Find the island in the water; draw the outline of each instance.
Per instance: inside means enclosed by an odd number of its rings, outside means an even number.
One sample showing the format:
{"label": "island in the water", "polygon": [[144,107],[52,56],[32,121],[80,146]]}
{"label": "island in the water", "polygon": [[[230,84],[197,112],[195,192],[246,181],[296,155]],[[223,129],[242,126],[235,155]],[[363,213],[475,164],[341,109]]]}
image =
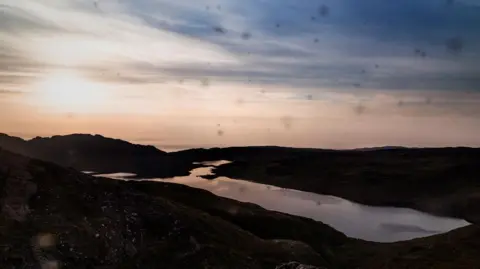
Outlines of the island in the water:
{"label": "island in the water", "polygon": [[[480,230],[478,226],[478,169],[480,162],[480,149],[465,148],[421,149],[395,148],[345,151],[267,147],[211,149],[198,149],[167,153],[150,146],[135,145],[125,141],[90,135],[59,136],[27,140],[0,134],[0,198],[2,213],[0,217],[0,268],[32,268],[48,265],[52,268],[297,268],[302,264],[325,268],[479,268]],[[145,178],[163,178],[186,175],[202,161],[227,160],[232,161],[215,169],[216,176],[226,176],[317,193],[334,195],[369,205],[405,206],[436,214],[463,218],[475,224],[444,234],[395,243],[376,243],[349,238],[325,224],[305,218],[266,210],[256,205],[219,197],[206,191],[175,184],[144,181],[120,181],[92,176],[77,171],[93,171],[99,173],[126,172]]]}

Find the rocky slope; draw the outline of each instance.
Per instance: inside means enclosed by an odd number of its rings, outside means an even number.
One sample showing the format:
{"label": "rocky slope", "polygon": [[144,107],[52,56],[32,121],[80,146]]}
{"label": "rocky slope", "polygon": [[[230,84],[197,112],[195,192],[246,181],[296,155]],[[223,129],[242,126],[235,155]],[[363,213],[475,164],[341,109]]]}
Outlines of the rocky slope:
{"label": "rocky slope", "polygon": [[[25,157],[0,150],[0,201],[1,205],[0,226],[0,268],[47,268],[170,268],[273,268],[277,265],[293,261],[320,266],[331,266],[336,258],[332,255],[324,257],[321,253],[337,247],[348,241],[344,235],[323,224],[306,219],[268,211],[259,207],[226,199],[220,199],[206,192],[191,188],[164,183],[127,182],[93,177],[49,163]],[[312,233],[316,233],[315,248],[300,240],[313,241]],[[257,236],[275,225],[279,227],[261,236]]]}

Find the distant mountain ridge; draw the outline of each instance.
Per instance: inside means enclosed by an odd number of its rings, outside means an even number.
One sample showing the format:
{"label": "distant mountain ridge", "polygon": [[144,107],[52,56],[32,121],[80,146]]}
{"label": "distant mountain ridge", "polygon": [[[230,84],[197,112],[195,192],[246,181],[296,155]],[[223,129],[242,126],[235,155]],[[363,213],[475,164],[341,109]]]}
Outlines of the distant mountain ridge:
{"label": "distant mountain ridge", "polygon": [[171,177],[177,175],[188,175],[188,171],[194,167],[194,165],[175,160],[169,156],[166,152],[160,150],[153,146],[137,145],[123,140],[108,138],[100,135],[76,134],[61,136],[54,136],[46,138],[37,137],[30,140],[26,140],[4,134],[0,134],[0,146],[8,150],[30,157],[53,162],[63,166],[72,167],[78,170],[91,171],[102,173],[120,172],[128,172],[147,177]]}
{"label": "distant mountain ridge", "polygon": [[97,134],[94,135],[90,134],[78,134],[60,135],[56,135],[49,137],[42,137],[38,136],[34,138],[30,139],[23,139],[19,137],[11,136],[4,133],[0,133],[0,141],[4,140],[8,142],[13,141],[18,144],[19,143],[28,143],[39,144],[46,143],[50,142],[61,143],[73,142],[83,146],[92,146],[92,142],[96,140],[103,143],[103,145],[100,143],[96,144],[95,147],[102,146],[104,147],[109,146],[123,147],[122,150],[130,150],[132,146],[138,149],[140,149],[146,152],[149,151],[151,152],[166,153],[153,146],[147,145],[134,144],[124,140],[112,138],[105,137],[101,135]]}
{"label": "distant mountain ridge", "polygon": [[36,137],[32,139],[24,139],[6,134],[0,132],[0,147],[30,157],[53,162],[63,166],[72,167],[78,170],[102,173],[127,172],[136,174],[140,177],[154,177],[163,178],[188,175],[190,170],[199,166],[192,163],[196,161],[231,158],[244,153],[249,153],[253,150],[267,153],[279,151],[279,152],[336,151],[331,149],[296,148],[272,146],[238,147],[203,149],[190,149],[168,153],[150,145],[135,144],[119,139],[105,137],[101,135],[83,134],[57,135],[50,137]]}
{"label": "distant mountain ridge", "polygon": [[407,149],[410,147],[396,146],[382,146],[378,147],[372,147],[356,148],[352,150],[363,151],[368,151],[385,150],[390,150],[403,149]]}

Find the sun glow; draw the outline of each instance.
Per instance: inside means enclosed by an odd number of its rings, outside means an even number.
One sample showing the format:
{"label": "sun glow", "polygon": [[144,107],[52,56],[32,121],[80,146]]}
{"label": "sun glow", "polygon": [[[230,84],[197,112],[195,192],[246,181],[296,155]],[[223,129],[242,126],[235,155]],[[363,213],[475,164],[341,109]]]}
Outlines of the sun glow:
{"label": "sun glow", "polygon": [[88,113],[101,111],[103,106],[107,100],[107,90],[105,86],[101,84],[89,81],[74,73],[62,72],[51,74],[34,86],[35,93],[34,102],[43,107],[47,107],[55,112],[68,113]]}

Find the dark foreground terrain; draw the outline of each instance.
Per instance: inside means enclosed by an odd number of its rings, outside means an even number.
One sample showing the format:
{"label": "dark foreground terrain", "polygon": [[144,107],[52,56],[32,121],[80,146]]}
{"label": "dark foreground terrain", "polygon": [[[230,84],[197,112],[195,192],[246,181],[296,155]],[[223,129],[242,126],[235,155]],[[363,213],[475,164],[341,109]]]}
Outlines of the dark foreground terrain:
{"label": "dark foreground terrain", "polygon": [[[139,182],[125,182],[93,177],[49,163],[24,157],[2,150],[0,154],[0,199],[1,203],[0,228],[0,268],[55,268],[138,268],[270,268],[293,261],[320,266],[334,266],[335,255],[325,255],[329,250],[345,243],[347,239],[344,235],[323,224],[310,220],[267,211],[259,207],[216,197],[207,192],[171,184]],[[300,240],[312,241],[312,247]],[[258,236],[265,230],[265,236]]]}
{"label": "dark foreground terrain", "polygon": [[368,269],[393,268],[480,268],[478,253],[480,246],[480,229],[475,225],[459,229],[443,235],[390,244],[374,243],[351,239],[321,223],[308,219],[266,210],[258,206],[218,197],[208,192],[180,185],[155,182],[128,182],[92,177],[69,168],[0,150],[0,268],[277,268],[298,268],[298,263],[307,264],[321,268],[339,269],[356,268]]}
{"label": "dark foreground terrain", "polygon": [[337,196],[368,205],[408,207],[438,215],[458,217],[473,223],[480,223],[480,148],[420,148],[416,149],[396,147],[378,148],[358,150],[341,150],[302,149],[275,147],[244,147],[205,149],[194,149],[171,153],[167,153],[150,146],[136,145],[120,140],[90,135],[81,134],[25,140],[0,133],[0,147],[31,157],[49,161],[81,171],[95,171],[100,173],[123,172],[135,173],[142,178],[163,178],[188,175],[190,170],[200,165],[192,163],[213,160],[229,160],[233,162],[214,169],[215,175],[247,180],[288,188]]}

